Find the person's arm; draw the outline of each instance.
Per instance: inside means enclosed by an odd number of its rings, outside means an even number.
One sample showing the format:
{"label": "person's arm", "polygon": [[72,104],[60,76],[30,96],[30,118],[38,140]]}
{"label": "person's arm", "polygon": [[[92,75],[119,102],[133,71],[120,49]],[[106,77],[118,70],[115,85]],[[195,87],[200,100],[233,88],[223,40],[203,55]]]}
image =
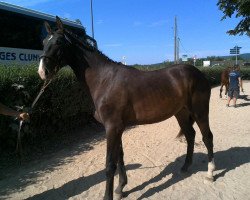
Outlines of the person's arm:
{"label": "person's arm", "polygon": [[23,120],[28,120],[29,118],[29,117],[28,113],[23,112],[19,112],[12,109],[8,107],[1,103],[0,104],[0,114],[7,115],[7,116],[11,116],[19,118]]}
{"label": "person's arm", "polygon": [[239,85],[241,89],[242,92],[244,92],[243,87],[243,82],[241,78],[241,77],[238,78],[239,81]]}

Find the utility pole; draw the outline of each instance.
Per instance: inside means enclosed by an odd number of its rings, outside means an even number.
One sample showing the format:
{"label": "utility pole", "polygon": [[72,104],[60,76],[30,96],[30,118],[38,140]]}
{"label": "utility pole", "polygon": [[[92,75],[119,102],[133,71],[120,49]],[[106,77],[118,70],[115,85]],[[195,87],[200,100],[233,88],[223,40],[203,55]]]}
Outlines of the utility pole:
{"label": "utility pole", "polygon": [[91,17],[92,31],[92,37],[94,40],[94,23],[93,20],[94,22],[93,15],[93,7],[92,0],[91,1]]}
{"label": "utility pole", "polygon": [[179,62],[179,48],[180,38],[178,36],[177,41],[177,49],[176,53],[177,51],[177,57],[176,55],[177,59],[177,65]]}
{"label": "utility pole", "polygon": [[174,63],[177,64],[179,63],[179,41],[180,39],[178,38],[177,23],[177,17],[175,16],[174,31]]}
{"label": "utility pole", "polygon": [[176,49],[177,51],[176,47],[177,41],[177,19],[175,15],[174,29],[174,62],[176,65],[176,60],[177,60],[176,56],[177,54]]}

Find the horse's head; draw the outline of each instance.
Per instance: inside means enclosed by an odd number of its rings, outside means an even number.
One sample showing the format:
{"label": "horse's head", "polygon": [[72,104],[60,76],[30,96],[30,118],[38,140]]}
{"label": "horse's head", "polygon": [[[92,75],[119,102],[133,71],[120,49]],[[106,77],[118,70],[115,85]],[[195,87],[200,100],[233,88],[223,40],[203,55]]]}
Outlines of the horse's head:
{"label": "horse's head", "polygon": [[45,23],[45,27],[48,33],[47,37],[44,39],[43,44],[43,53],[40,57],[40,62],[38,72],[40,76],[40,78],[44,80],[53,78],[53,77],[63,66],[67,65],[67,60],[66,60],[68,48],[69,43],[66,38],[65,38],[63,25],[59,17],[56,17],[57,31],[53,32],[50,26],[46,21]]}

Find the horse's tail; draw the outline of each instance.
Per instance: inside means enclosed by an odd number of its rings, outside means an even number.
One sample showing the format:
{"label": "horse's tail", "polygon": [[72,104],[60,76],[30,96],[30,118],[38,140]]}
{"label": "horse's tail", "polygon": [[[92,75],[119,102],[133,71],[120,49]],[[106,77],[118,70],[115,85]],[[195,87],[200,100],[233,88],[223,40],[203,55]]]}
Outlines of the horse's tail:
{"label": "horse's tail", "polygon": [[[176,139],[180,138],[185,135],[184,134],[184,133],[181,129],[176,137]],[[194,124],[194,120],[192,116],[191,115],[190,113],[189,118],[190,123]]]}

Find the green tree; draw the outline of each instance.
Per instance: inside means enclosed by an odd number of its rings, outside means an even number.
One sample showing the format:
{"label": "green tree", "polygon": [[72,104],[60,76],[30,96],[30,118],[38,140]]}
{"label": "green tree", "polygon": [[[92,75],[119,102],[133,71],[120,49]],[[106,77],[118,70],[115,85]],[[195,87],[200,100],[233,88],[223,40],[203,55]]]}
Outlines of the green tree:
{"label": "green tree", "polygon": [[237,34],[241,35],[245,34],[249,36],[250,36],[250,0],[218,0],[217,6],[218,6],[220,10],[224,13],[224,17],[223,15],[222,20],[226,19],[227,17],[232,18],[230,17],[235,16],[236,18],[240,18],[240,21],[234,29],[227,32],[228,33],[231,35],[237,35]]}

